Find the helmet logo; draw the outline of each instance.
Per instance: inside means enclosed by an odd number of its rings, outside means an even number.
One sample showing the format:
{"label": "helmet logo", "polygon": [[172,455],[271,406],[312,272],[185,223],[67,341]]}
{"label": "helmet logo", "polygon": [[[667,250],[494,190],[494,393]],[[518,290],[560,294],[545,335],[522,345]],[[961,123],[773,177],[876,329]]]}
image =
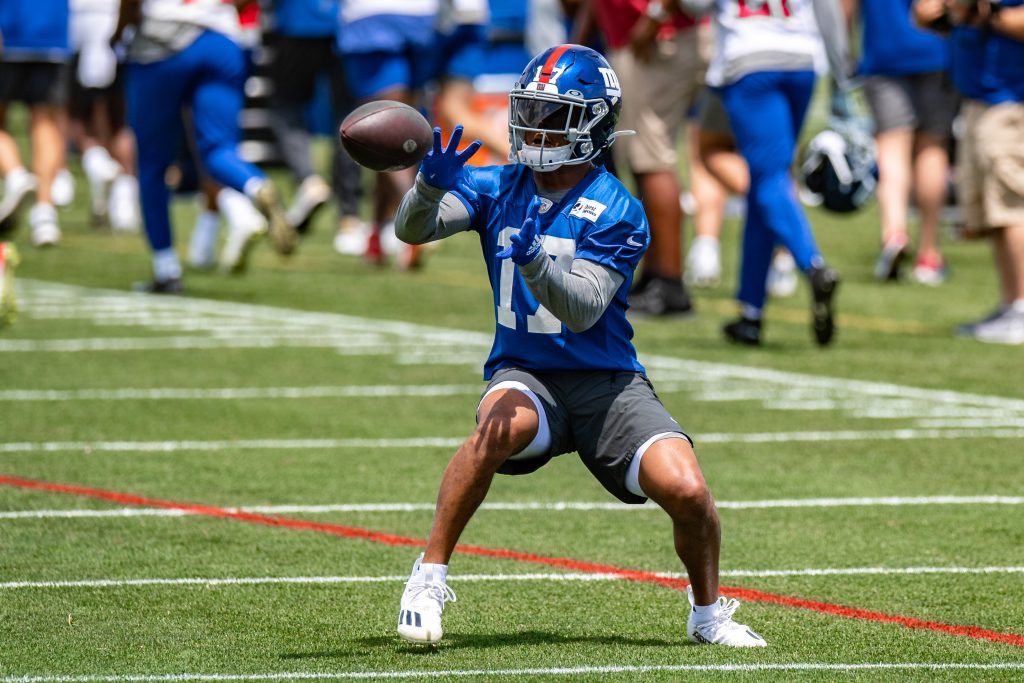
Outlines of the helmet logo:
{"label": "helmet logo", "polygon": [[527,85],[525,89],[531,91],[538,91],[550,94],[559,94],[556,82],[565,70],[566,67],[553,66],[550,71],[544,71],[544,65],[540,65],[537,69],[532,82]]}
{"label": "helmet logo", "polygon": [[597,68],[603,78],[607,93],[609,97],[617,97],[621,96],[621,89],[616,73],[610,68]]}

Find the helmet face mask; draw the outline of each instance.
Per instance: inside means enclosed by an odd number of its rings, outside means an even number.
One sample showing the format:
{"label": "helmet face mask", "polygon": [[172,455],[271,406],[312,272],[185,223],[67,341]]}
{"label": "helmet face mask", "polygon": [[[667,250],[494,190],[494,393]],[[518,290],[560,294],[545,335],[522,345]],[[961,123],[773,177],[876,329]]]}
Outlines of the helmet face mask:
{"label": "helmet face mask", "polygon": [[589,48],[573,45],[563,45],[546,51],[531,61],[510,93],[509,113],[510,161],[519,162],[539,172],[552,171],[562,166],[587,163],[609,146],[615,137],[614,128],[621,102],[617,79],[604,58]]}

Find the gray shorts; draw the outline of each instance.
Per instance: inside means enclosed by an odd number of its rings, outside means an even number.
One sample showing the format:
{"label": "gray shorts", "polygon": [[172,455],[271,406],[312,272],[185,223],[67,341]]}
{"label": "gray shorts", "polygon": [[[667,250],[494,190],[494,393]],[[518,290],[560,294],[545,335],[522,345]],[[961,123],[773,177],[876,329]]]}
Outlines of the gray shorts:
{"label": "gray shorts", "polygon": [[697,115],[698,125],[701,130],[723,136],[734,137],[730,121],[720,95],[715,89],[708,87],[701,94],[698,99],[698,110]]}
{"label": "gray shorts", "polygon": [[873,116],[877,133],[902,128],[907,128],[928,133],[940,139],[948,139],[951,134],[952,123],[959,109],[959,96],[947,74],[943,71],[903,76],[889,76],[875,75],[866,77],[864,81],[864,92]]}
{"label": "gray shorts", "polygon": [[649,380],[643,374],[626,371],[591,371],[535,372],[518,369],[503,369],[494,373],[487,390],[500,382],[514,381],[522,383],[536,395],[544,409],[550,433],[550,449],[527,459],[508,459],[498,471],[504,474],[526,474],[537,470],[554,457],[576,451],[585,465],[604,487],[622,502],[640,504],[647,499],[628,491],[626,479],[635,451],[658,434],[677,433],[690,440],[664,407]]}
{"label": "gray shorts", "polygon": [[21,102],[27,105],[62,105],[66,103],[68,86],[68,69],[65,63],[0,61],[0,102]]}

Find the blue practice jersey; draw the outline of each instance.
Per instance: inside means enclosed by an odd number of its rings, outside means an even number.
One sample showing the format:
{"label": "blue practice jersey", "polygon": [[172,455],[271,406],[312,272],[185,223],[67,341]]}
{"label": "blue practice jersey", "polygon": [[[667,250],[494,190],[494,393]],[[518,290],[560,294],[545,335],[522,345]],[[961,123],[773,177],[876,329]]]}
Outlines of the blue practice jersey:
{"label": "blue practice jersey", "polygon": [[945,37],[914,27],[911,17],[912,0],[861,0],[860,7],[863,22],[860,72],[866,75],[878,75],[898,76],[947,70],[950,62],[950,49]]}
{"label": "blue practice jersey", "polygon": [[495,341],[483,371],[486,380],[498,369],[512,367],[534,370],[619,370],[644,372],[632,344],[633,329],[626,319],[627,299],[633,273],[650,242],[648,224],[641,205],[613,175],[596,167],[557,204],[544,201],[538,223],[545,250],[560,268],[569,269],[574,258],[584,259],[612,268],[625,278],[600,320],[582,333],[571,332],[533,297],[512,259],[499,259],[496,254],[510,244],[511,235],[518,232],[524,221],[531,201],[538,192],[531,171],[523,165],[465,168],[466,181],[480,196],[471,205],[472,228],[478,231],[492,289],[496,321]]}
{"label": "blue practice jersey", "polygon": [[4,61],[47,61],[64,62],[69,52],[69,0],[0,0],[0,31]]}

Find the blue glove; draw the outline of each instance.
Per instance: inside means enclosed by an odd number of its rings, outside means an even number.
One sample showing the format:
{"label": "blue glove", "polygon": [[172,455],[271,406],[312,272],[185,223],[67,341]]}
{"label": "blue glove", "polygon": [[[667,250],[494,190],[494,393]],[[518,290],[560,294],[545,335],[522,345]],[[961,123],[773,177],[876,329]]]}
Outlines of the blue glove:
{"label": "blue glove", "polygon": [[526,218],[519,232],[510,236],[511,245],[496,254],[497,258],[511,258],[518,266],[524,266],[535,260],[542,252],[542,238],[538,231],[538,221],[540,202],[539,197],[534,197],[529,207]]}
{"label": "blue glove", "polygon": [[456,190],[462,182],[463,168],[468,159],[475,154],[482,144],[480,140],[476,140],[461,152],[457,151],[463,132],[463,127],[459,124],[454,130],[446,147],[442,148],[440,128],[433,128],[433,147],[420,164],[419,172],[423,174],[426,181],[431,186],[448,191]]}

